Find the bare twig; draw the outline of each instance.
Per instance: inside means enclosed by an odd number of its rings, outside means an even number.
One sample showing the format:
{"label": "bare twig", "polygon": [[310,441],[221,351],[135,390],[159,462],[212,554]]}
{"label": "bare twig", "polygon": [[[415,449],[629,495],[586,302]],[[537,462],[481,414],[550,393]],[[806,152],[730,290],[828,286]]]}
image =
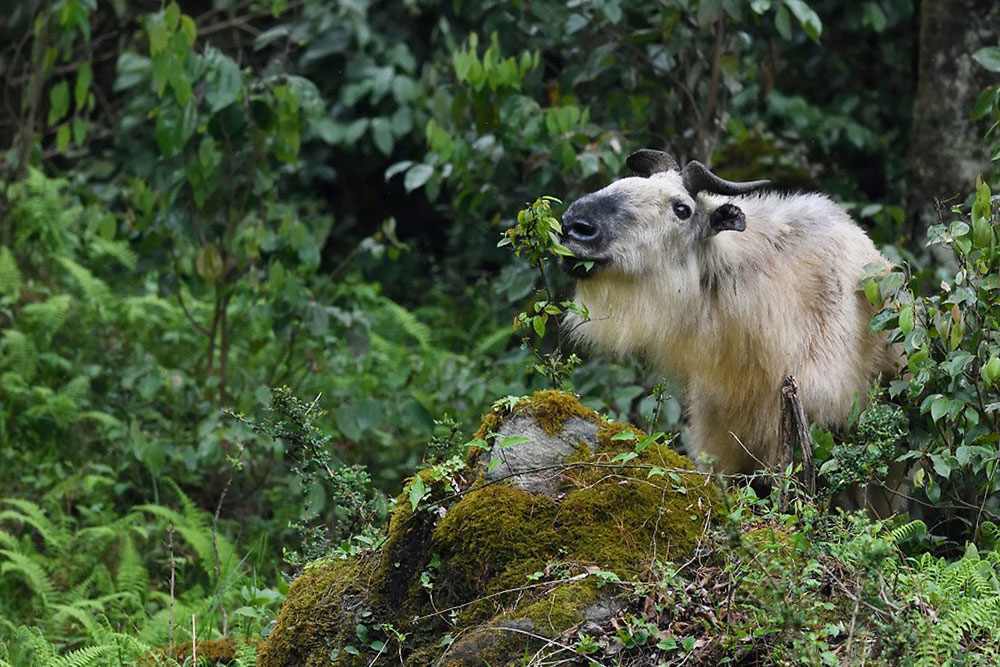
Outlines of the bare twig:
{"label": "bare twig", "polygon": [[802,482],[810,496],[815,495],[816,487],[816,479],[812,453],[812,441],[804,409],[799,398],[797,381],[790,375],[785,377],[781,390],[782,398],[781,442],[784,448],[784,469],[793,463],[795,449],[800,450],[802,459]]}
{"label": "bare twig", "polygon": [[212,531],[212,541],[214,565],[215,570],[218,601],[219,607],[222,617],[223,626],[222,631],[222,636],[228,636],[228,616],[222,596],[222,575],[221,560],[218,548],[218,524],[224,500],[233,480],[233,476],[231,473],[220,496],[213,516]]}

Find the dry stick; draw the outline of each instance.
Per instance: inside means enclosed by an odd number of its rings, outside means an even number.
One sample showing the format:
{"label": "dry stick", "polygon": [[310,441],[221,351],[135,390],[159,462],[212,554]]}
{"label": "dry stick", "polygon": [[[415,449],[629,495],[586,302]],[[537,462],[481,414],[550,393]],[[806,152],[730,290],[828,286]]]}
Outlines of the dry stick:
{"label": "dry stick", "polygon": [[191,618],[192,624],[192,664],[196,666],[198,662],[197,657],[196,625],[196,615],[193,613]]}
{"label": "dry stick", "polygon": [[219,601],[219,607],[222,617],[223,625],[222,632],[223,636],[228,636],[228,617],[222,595],[222,578],[221,561],[218,548],[218,523],[223,502],[233,480],[233,476],[231,473],[221,494],[213,517],[212,530],[212,541],[214,565],[217,581],[217,593]]}
{"label": "dry stick", "polygon": [[174,646],[174,632],[175,590],[175,564],[173,548],[174,525],[170,522],[167,533],[168,543],[170,578],[170,603],[168,621],[168,626],[169,644]]}
{"label": "dry stick", "polygon": [[805,412],[798,395],[798,385],[794,377],[790,375],[785,377],[781,390],[782,398],[781,440],[784,446],[785,468],[792,463],[795,448],[800,449],[802,458],[802,476],[801,480],[810,496],[815,495],[816,487],[816,479],[812,453],[812,444]]}

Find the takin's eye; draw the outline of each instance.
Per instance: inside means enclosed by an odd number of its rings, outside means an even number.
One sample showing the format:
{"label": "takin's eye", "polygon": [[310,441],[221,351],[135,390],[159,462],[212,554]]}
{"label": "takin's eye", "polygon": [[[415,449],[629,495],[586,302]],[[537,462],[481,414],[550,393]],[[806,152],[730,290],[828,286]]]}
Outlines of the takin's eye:
{"label": "takin's eye", "polygon": [[680,219],[685,220],[691,216],[692,212],[690,207],[683,203],[679,202],[674,202],[672,206],[674,214]]}

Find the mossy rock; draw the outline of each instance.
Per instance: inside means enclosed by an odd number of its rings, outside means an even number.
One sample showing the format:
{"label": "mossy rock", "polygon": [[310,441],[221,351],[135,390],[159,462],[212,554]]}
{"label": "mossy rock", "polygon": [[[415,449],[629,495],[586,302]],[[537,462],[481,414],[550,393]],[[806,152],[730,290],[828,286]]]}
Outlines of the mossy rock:
{"label": "mossy rock", "polygon": [[[721,495],[708,477],[695,471],[690,461],[660,443],[638,448],[644,435],[633,426],[608,421],[565,392],[545,391],[489,412],[478,434],[493,449],[470,456],[460,481],[445,478],[432,469],[424,470],[404,488],[390,522],[387,539],[378,553],[359,560],[317,562],[293,583],[277,623],[260,654],[261,666],[368,664],[376,654],[370,649],[357,656],[343,649],[364,649],[355,638],[359,622],[370,630],[386,623],[407,636],[402,645],[385,651],[411,665],[508,665],[539,646],[538,637],[555,639],[589,621],[601,622],[617,610],[615,586],[601,586],[610,571],[624,581],[641,577],[656,560],[680,560],[689,557],[717,507]],[[409,486],[419,483],[426,491],[416,511],[411,508]]]}

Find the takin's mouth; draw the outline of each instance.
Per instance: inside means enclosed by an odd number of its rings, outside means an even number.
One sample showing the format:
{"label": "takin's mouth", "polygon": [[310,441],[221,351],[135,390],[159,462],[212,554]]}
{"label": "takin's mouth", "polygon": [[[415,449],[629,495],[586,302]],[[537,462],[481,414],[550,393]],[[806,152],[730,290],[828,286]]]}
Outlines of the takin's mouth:
{"label": "takin's mouth", "polygon": [[610,259],[591,257],[563,257],[561,264],[563,271],[579,280],[586,279],[595,275],[610,263]]}

